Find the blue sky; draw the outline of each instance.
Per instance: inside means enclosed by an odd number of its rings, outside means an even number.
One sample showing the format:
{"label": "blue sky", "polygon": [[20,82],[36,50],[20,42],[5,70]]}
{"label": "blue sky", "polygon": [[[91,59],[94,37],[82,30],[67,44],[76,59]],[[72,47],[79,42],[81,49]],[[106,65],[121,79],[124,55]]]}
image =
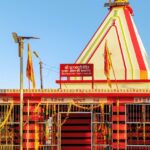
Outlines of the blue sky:
{"label": "blue sky", "polygon": [[[28,89],[28,83],[27,79],[25,75],[25,71],[27,58],[27,43],[30,42],[31,49],[37,51],[45,64],[43,70],[44,88],[53,88],[57,87],[54,80],[59,79],[59,64],[64,63],[73,63],[81,52],[108,12],[107,8],[103,7],[105,0],[1,0],[0,3],[1,6],[0,11],[0,55],[0,89],[8,89],[19,88],[19,64],[18,49],[18,45],[13,41],[11,33],[16,31],[18,35],[29,36],[36,36],[40,38],[40,40],[25,41],[24,48],[24,87]],[[130,2],[135,14],[134,19],[143,42],[149,56],[150,56],[150,16],[150,6],[148,0],[140,1],[130,0]],[[33,57],[33,61],[37,88],[40,88],[39,66],[37,58]]]}

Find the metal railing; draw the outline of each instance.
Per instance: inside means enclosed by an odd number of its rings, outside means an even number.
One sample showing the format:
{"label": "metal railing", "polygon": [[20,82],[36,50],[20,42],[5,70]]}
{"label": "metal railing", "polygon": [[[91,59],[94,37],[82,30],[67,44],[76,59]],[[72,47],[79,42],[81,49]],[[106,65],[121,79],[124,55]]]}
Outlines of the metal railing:
{"label": "metal railing", "polygon": [[110,150],[112,149],[110,145],[112,145],[112,106],[107,104],[104,105],[99,108],[94,110],[93,109],[92,118],[92,146],[93,150],[99,150],[106,149]]}
{"label": "metal railing", "polygon": [[129,146],[128,144],[127,149],[128,150],[150,150],[150,146],[146,145],[147,146],[139,145],[135,145]]}
{"label": "metal railing", "polygon": [[[111,150],[112,137],[112,109],[111,105],[98,103],[91,104],[87,103],[76,103],[72,101],[67,103],[54,103],[46,101],[38,103],[32,102],[28,100],[24,103],[23,116],[23,142],[24,148],[28,148],[27,147],[40,150],[61,150],[61,128],[66,122],[68,120],[71,113],[91,113],[91,131],[90,129],[91,135],[91,148],[94,150],[102,150],[104,149]],[[20,146],[19,128],[20,120],[20,108],[19,104],[13,104],[13,108],[10,102],[6,103],[0,103],[0,150],[19,150]],[[64,114],[62,119],[60,114]],[[1,127],[2,123],[4,125]]]}
{"label": "metal railing", "polygon": [[138,103],[140,104],[127,104],[126,107],[126,114],[127,132],[127,142],[128,148],[126,149],[133,150],[149,150],[150,148],[150,104],[142,104]]}

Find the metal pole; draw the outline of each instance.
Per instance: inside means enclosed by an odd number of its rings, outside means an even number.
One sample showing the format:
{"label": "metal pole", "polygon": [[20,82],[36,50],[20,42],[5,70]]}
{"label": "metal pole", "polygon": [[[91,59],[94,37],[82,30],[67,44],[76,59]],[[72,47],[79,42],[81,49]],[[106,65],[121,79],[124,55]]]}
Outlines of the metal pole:
{"label": "metal pole", "polygon": [[42,61],[39,62],[40,66],[40,77],[41,85],[41,89],[43,89],[43,77],[42,73],[43,63]]}
{"label": "metal pole", "polygon": [[23,38],[19,38],[19,50],[20,64],[20,150],[23,150],[23,44],[24,46]]}
{"label": "metal pole", "polygon": [[23,55],[24,43],[24,39],[29,39],[27,40],[32,39],[40,39],[35,37],[34,37],[18,36],[16,32],[14,32],[12,33],[14,41],[17,43],[18,43],[19,47],[19,51],[20,63],[20,150],[23,150],[23,104],[24,106],[23,101]]}
{"label": "metal pole", "polygon": [[34,51],[33,54],[39,59],[40,71],[40,77],[41,89],[43,89],[43,76],[42,72],[43,66],[43,61],[42,63],[41,59],[36,51]]}

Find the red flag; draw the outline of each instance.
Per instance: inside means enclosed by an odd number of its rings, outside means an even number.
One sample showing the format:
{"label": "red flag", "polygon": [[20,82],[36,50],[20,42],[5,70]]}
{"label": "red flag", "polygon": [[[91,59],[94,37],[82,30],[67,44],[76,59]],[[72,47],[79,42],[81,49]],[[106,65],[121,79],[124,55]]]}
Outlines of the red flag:
{"label": "red flag", "polygon": [[110,78],[110,74],[111,64],[111,60],[109,51],[107,43],[107,40],[105,43],[104,56],[104,72],[107,79],[108,84],[111,88]]}
{"label": "red flag", "polygon": [[35,88],[35,82],[34,73],[32,59],[32,54],[30,48],[30,44],[28,44],[28,55],[27,64],[26,71],[26,75],[30,82],[31,80],[32,84],[32,87]]}

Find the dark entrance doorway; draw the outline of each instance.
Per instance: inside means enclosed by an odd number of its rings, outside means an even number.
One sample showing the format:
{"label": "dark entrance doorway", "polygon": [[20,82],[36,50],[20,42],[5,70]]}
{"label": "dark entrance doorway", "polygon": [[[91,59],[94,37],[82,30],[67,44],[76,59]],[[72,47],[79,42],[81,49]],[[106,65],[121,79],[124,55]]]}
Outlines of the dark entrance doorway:
{"label": "dark entrance doorway", "polygon": [[[91,113],[70,113],[68,118],[61,128],[61,150],[91,150]],[[61,118],[62,122],[66,117],[66,114],[64,113],[61,114]]]}

